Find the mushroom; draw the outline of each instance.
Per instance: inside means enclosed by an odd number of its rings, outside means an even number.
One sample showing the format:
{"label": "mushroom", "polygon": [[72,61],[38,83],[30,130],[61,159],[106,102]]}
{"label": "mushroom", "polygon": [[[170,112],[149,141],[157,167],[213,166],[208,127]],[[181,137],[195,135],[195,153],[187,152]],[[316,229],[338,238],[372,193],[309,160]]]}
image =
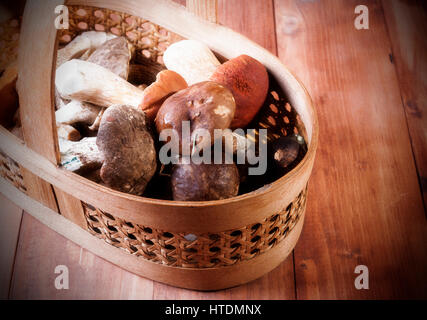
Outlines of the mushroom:
{"label": "mushroom", "polygon": [[88,125],[92,125],[95,121],[102,108],[88,103],[73,100],[55,112],[56,122],[60,124],[64,124],[71,125],[78,123],[82,123]]}
{"label": "mushroom", "polygon": [[56,71],[56,79],[55,83],[58,91],[62,98],[82,101],[91,103],[98,106],[107,107],[117,104],[123,104],[132,106],[137,109],[143,98],[143,90],[139,89],[109,70],[96,64],[81,60],[73,59],[60,66]]}
{"label": "mushroom", "polygon": [[89,138],[85,138],[77,142],[68,141],[63,139],[59,139],[59,146],[61,157],[61,164],[64,169],[71,171],[81,174],[101,167],[104,159],[102,154],[99,150],[97,146],[95,137],[91,137]]}
{"label": "mushroom", "polygon": [[89,62],[94,63],[107,69],[111,71],[119,76],[124,79],[127,80],[129,72],[129,62],[131,58],[131,53],[130,46],[126,38],[122,37],[118,37],[107,41],[94,51],[87,60]]}
{"label": "mushroom", "polygon": [[71,125],[63,124],[57,124],[57,128],[58,138],[71,141],[78,141],[81,139],[81,135],[79,131],[72,126]]}
{"label": "mushroom", "polygon": [[184,164],[182,160],[180,163],[174,166],[171,179],[173,199],[179,201],[205,201],[225,199],[236,196],[238,193],[240,180],[238,170],[235,164],[207,164],[203,163],[199,164],[190,163]]}
{"label": "mushroom", "polygon": [[[127,79],[129,71],[129,62],[131,58],[131,53],[128,41],[123,37],[117,37],[106,41],[97,48],[90,56],[87,61],[105,68],[116,74],[124,79]],[[83,123],[90,126],[90,130],[97,130],[100,119],[102,116],[103,109],[94,105],[77,100],[73,100],[68,104],[63,107],[63,102],[60,96],[57,100],[59,110],[56,113],[56,122],[63,124],[68,124]]]}
{"label": "mushroom", "polygon": [[236,102],[236,112],[231,127],[234,128],[245,128],[251,122],[262,106],[268,93],[269,81],[268,74],[264,66],[256,60],[246,55],[242,55],[228,61],[222,65],[218,67],[210,78],[210,80],[222,84],[230,90],[235,98]]}
{"label": "mushroom", "polygon": [[270,161],[273,165],[274,170],[279,174],[282,175],[286,173],[293,168],[299,155],[305,152],[305,141],[303,137],[299,135],[293,135],[289,136],[281,137],[273,141],[272,145],[269,151],[270,155],[269,154]]}
{"label": "mushroom", "polygon": [[172,94],[183,89],[187,88],[187,84],[185,80],[177,73],[173,71],[169,70],[164,70],[157,74],[156,81],[146,88],[144,92],[141,104],[140,103],[139,108],[145,112],[148,118],[152,121],[154,120],[160,107],[166,98]]}
{"label": "mushroom", "polygon": [[183,40],[170,45],[164,53],[163,59],[167,68],[176,72],[182,76],[190,86],[196,83],[206,81],[210,78],[220,63],[208,46],[201,42],[193,40]]}
{"label": "mushroom", "polygon": [[89,53],[99,47],[104,43],[109,40],[115,38],[116,36],[112,34],[108,34],[104,32],[89,31],[83,33],[76,37],[68,44],[57,52],[57,61],[56,66],[58,67],[68,61],[72,59],[78,58],[89,51]]}
{"label": "mushroom", "polygon": [[101,122],[96,142],[105,159],[101,169],[100,175],[103,182],[108,186],[116,190],[137,195],[141,195],[144,191],[148,183],[155,173],[157,164],[154,142],[147,128],[145,116],[144,112],[127,105],[116,105],[108,108],[104,113]]}
{"label": "mushroom", "polygon": [[[207,81],[199,83],[177,92],[168,98],[162,105],[157,114],[156,120],[156,127],[159,134],[165,129],[171,129],[175,130],[179,138],[179,146],[173,146],[180,150],[180,154],[188,155],[193,149],[193,144],[200,150],[212,144],[214,140],[214,129],[227,129],[232,121],[235,110],[235,102],[233,96],[229,90],[223,86],[214,82]],[[197,136],[201,129],[207,130],[210,135],[211,139],[198,139]],[[189,121],[190,131],[187,136],[183,136],[183,129],[184,121]]]}

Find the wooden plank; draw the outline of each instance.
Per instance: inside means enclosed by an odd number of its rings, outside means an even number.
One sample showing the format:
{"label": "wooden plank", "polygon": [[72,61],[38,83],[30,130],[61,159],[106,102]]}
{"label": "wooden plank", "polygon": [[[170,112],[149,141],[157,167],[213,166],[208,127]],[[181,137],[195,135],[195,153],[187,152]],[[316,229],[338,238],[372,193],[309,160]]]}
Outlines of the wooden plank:
{"label": "wooden plank", "polygon": [[[100,258],[56,233],[28,214],[24,213],[14,271],[10,298],[15,299],[152,299],[152,281],[139,277],[116,266]],[[55,274],[55,269],[59,264],[68,267],[69,277],[69,290],[58,290],[55,286],[55,279],[60,274]]]}
{"label": "wooden plank", "polygon": [[292,264],[292,255],[281,264],[281,265],[261,278],[244,285],[224,290],[208,292],[201,292],[177,288],[154,282],[154,292],[153,299],[164,300],[215,300],[220,300],[224,299],[231,300],[257,300],[261,299],[270,300],[290,300],[295,298],[293,269]]}
{"label": "wooden plank", "polygon": [[392,57],[397,69],[398,76],[402,98],[405,109],[411,140],[414,156],[419,175],[420,185],[422,189],[425,209],[427,206],[427,117],[426,113],[427,109],[427,81],[426,77],[427,73],[427,8],[423,2],[414,0],[410,2],[398,1],[382,1],[384,12],[392,47]]}
{"label": "wooden plank", "polygon": [[0,299],[7,299],[9,292],[14,262],[22,216],[22,210],[0,193],[0,229],[1,227],[0,236]]}
{"label": "wooden plank", "polygon": [[[281,265],[263,277],[250,283],[237,287],[221,291],[213,292],[200,292],[176,288],[159,283],[154,282],[154,299],[295,299],[295,294],[293,264],[293,257],[291,254]],[[274,27],[273,1],[265,1],[261,2],[252,0],[248,1],[238,0],[219,0],[218,5],[218,22],[221,24],[241,33],[264,47],[274,54],[276,53],[276,43]],[[257,21],[262,21],[261,25]]]}
{"label": "wooden plank", "polygon": [[275,29],[274,11],[273,1],[244,0],[218,0],[218,23],[228,27],[240,33],[268,50],[277,56]]}
{"label": "wooden plank", "polygon": [[186,6],[187,10],[208,21],[215,23],[217,22],[217,0],[186,0]]}
{"label": "wooden plank", "polygon": [[[427,226],[414,163],[395,70],[389,58],[390,46],[381,6],[377,1],[364,1],[369,9],[370,30],[356,30],[354,26],[355,7],[361,3],[357,0],[341,1],[303,1],[277,0],[275,4],[276,21],[279,57],[303,82],[312,96],[319,115],[320,141],[316,162],[310,184],[306,223],[300,240],[294,252],[295,258],[297,299],[336,298],[427,298],[427,249]],[[370,275],[369,290],[357,290],[353,284],[357,275],[354,271],[357,265],[367,265]]]}

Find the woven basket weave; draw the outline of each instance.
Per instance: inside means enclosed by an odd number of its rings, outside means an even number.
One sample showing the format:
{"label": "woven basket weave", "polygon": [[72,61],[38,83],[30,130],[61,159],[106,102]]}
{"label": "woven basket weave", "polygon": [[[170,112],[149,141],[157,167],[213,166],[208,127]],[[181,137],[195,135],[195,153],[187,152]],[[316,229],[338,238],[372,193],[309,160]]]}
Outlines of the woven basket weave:
{"label": "woven basket weave", "polygon": [[[310,104],[310,100],[302,86],[298,88],[301,97],[292,97],[292,86],[300,85],[295,79],[290,78],[294,83],[287,88],[269,67],[271,81],[269,94],[261,111],[250,127],[268,129],[268,141],[279,137],[299,133],[309,142],[307,154],[302,158],[298,159],[300,163],[286,177],[259,190],[231,199],[207,203],[174,203],[170,201],[139,199],[84,182],[88,194],[80,194],[78,188],[65,190],[60,183],[55,183],[55,177],[44,179],[66,192],[61,196],[80,204],[81,211],[70,213],[62,212],[59,204],[60,213],[112,247],[119,248],[134,257],[131,263],[149,266],[153,271],[136,271],[137,267],[126,265],[120,266],[154,279],[179,286],[198,289],[218,289],[249,281],[272,269],[283,260],[295,244],[301,230],[305,209],[307,193],[307,181],[311,171],[317,140],[316,118],[311,105],[305,106],[301,99]],[[82,32],[92,30],[110,32],[127,38],[137,54],[161,64],[163,53],[171,43],[190,36],[180,36],[151,21],[110,9],[75,5],[68,6],[70,15],[70,29],[58,32],[57,36],[60,47]],[[0,173],[17,188],[31,196],[20,170],[19,159],[12,160],[7,151],[0,152]],[[71,184],[82,183],[81,178],[58,169]],[[229,274],[220,281],[205,279],[207,272]],[[97,191],[103,192],[114,205],[110,206],[99,199]],[[293,108],[294,102],[302,108],[307,108],[303,117]],[[161,270],[170,276],[155,276]],[[165,219],[155,216],[157,211],[165,215]],[[132,210],[141,206],[149,210]],[[164,3],[174,10],[178,9],[171,4]],[[258,264],[263,264],[256,270],[252,269]],[[260,203],[259,208],[249,204]],[[227,57],[226,53],[218,52],[219,55]],[[312,121],[307,131],[307,121]],[[174,221],[166,221],[171,215]],[[113,202],[114,198],[123,203]],[[190,215],[194,215],[193,225]],[[160,266],[169,267],[163,270]],[[53,188],[58,193],[60,189]],[[284,197],[278,197],[282,192]]]}

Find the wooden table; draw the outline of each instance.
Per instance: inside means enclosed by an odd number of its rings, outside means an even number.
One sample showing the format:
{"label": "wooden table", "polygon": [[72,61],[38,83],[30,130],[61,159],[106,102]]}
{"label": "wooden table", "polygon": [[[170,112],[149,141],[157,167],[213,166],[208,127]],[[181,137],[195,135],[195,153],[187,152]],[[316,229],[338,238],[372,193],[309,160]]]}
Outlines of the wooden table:
{"label": "wooden table", "polygon": [[[220,0],[218,6],[219,22],[247,36],[277,55],[306,85],[316,106],[320,123],[320,144],[310,184],[306,220],[301,237],[292,255],[277,268],[262,278],[243,286],[216,292],[201,292],[179,289],[139,277],[97,257],[57,234],[3,198],[0,219],[1,266],[0,293],[2,298],[25,299],[323,299],[427,298],[427,223],[426,218],[427,188],[427,9],[420,1],[363,1],[369,11],[369,29],[355,29],[355,8],[362,2],[357,0],[265,0]],[[55,269],[59,265],[68,266],[70,281],[68,290],[55,290]],[[367,265],[369,272],[369,289],[356,290],[354,282],[357,275],[354,268],[359,265]]]}

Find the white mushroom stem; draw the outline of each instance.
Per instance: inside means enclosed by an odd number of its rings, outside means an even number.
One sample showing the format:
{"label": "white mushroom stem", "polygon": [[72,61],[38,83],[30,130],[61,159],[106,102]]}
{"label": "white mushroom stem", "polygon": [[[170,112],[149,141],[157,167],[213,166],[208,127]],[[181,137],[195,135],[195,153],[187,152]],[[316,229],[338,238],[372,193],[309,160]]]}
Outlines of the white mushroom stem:
{"label": "white mushroom stem", "polygon": [[80,132],[76,129],[70,125],[64,124],[57,124],[57,128],[58,138],[71,141],[79,141],[81,138]]}
{"label": "white mushroom stem", "polygon": [[92,52],[99,47],[104,43],[109,40],[115,38],[116,36],[112,34],[108,34],[104,32],[89,31],[83,33],[75,38],[67,45],[63,49],[58,50],[57,55],[57,67],[74,58],[78,58],[84,54],[88,56]]}
{"label": "white mushroom stem", "polygon": [[139,89],[120,77],[108,70],[95,64],[85,61],[75,59],[65,63],[56,70],[56,86],[62,98],[70,99],[88,102],[100,106],[107,107],[117,104],[123,104],[132,106],[136,108],[141,102],[143,95],[143,90]]}
{"label": "white mushroom stem", "polygon": [[55,112],[56,122],[62,124],[66,124],[70,125],[78,123],[83,123],[87,125],[92,125],[98,116],[102,108],[88,103],[87,103],[74,100],[72,101]]}
{"label": "white mushroom stem", "polygon": [[59,145],[61,156],[61,163],[62,167],[68,170],[73,172],[80,173],[91,170],[95,170],[101,167],[104,159],[102,154],[99,150],[96,144],[96,137],[92,137],[88,138],[85,138],[80,141],[76,142],[66,141],[68,140],[59,139]]}
{"label": "white mushroom stem", "polygon": [[206,81],[210,78],[220,63],[208,46],[201,42],[193,40],[183,40],[169,46],[165,52],[163,58],[165,64],[168,69],[176,72],[184,78],[189,86],[199,82]]}

